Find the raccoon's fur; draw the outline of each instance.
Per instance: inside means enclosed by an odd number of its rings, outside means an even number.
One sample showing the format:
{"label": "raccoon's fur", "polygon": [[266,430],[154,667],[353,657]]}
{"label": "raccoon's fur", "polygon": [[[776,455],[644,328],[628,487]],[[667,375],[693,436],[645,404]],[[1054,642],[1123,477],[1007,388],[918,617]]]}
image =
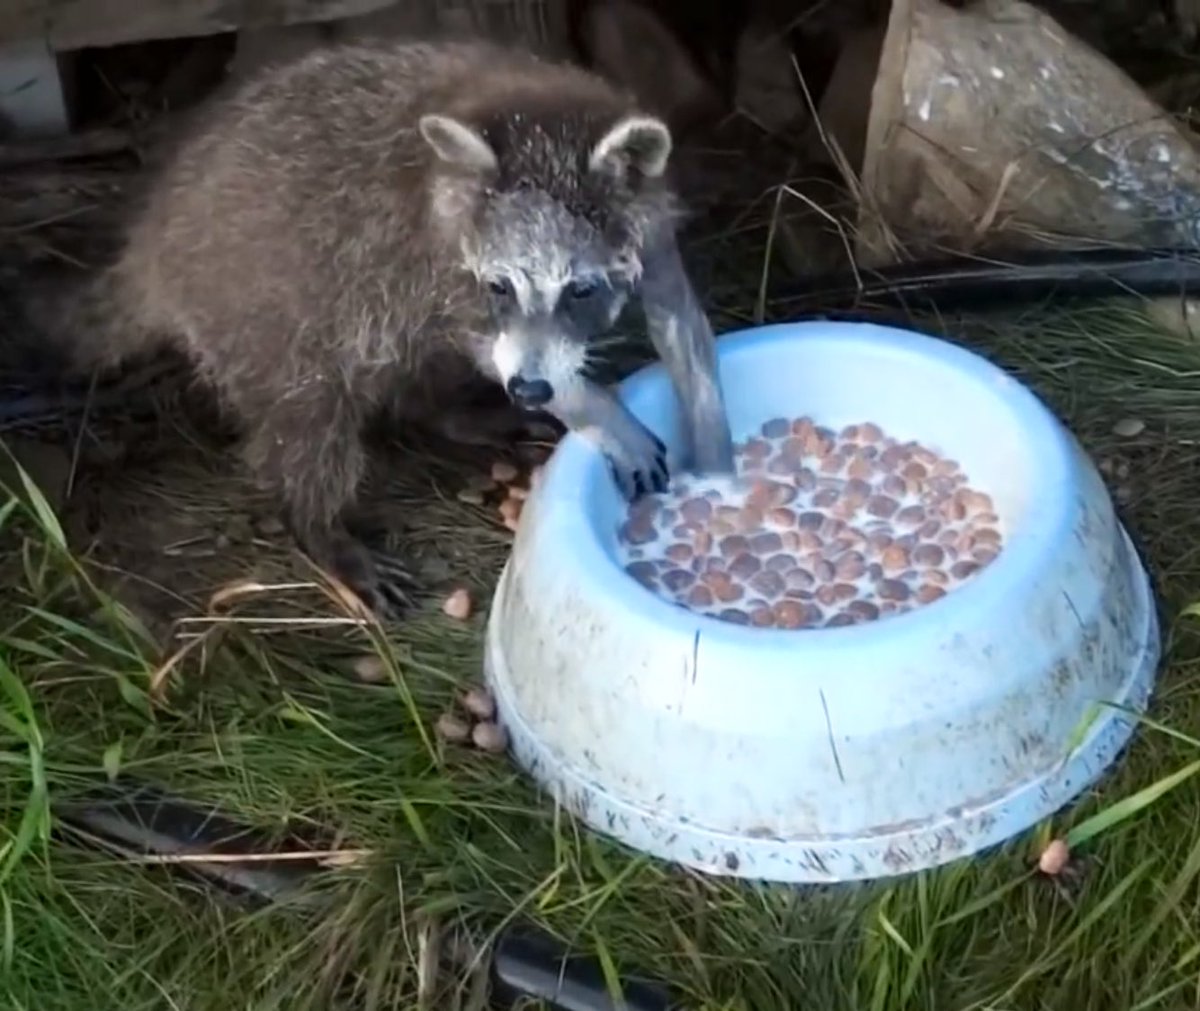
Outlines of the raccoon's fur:
{"label": "raccoon's fur", "polygon": [[[110,365],[165,340],[187,353],[244,427],[244,457],[253,473],[276,497],[300,544],[378,608],[405,598],[343,525],[364,471],[363,429],[380,412],[421,417],[456,403],[447,386],[478,369],[507,388],[520,405],[555,413],[567,426],[593,432],[627,492],[661,485],[666,476],[663,446],[606,393],[593,389],[579,374],[591,354],[588,341],[608,328],[657,258],[668,264],[664,297],[680,300],[674,239],[675,200],[662,175],[671,141],[662,123],[639,114],[631,99],[588,71],[480,41],[339,46],[263,73],[218,102],[195,123],[148,190],[118,259],[76,308],[82,365]],[[724,424],[708,332],[693,314],[684,321],[700,351],[668,362],[678,385]],[[659,331],[682,325],[668,308]]]}

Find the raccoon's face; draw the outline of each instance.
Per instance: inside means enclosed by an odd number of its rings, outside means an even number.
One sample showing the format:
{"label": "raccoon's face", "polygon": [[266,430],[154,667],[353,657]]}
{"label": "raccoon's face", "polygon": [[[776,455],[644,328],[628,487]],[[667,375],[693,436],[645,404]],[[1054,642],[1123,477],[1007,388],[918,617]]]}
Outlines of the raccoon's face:
{"label": "raccoon's face", "polygon": [[444,224],[454,229],[465,269],[475,277],[491,323],[489,336],[475,351],[481,367],[499,381],[517,404],[532,409],[548,407],[556,395],[565,395],[603,346],[597,339],[612,327],[641,278],[646,208],[638,203],[637,178],[655,179],[663,173],[671,142],[666,126],[656,120],[640,116],[623,118],[583,151],[568,129],[557,135],[525,122],[511,161],[524,164],[506,165],[503,156],[513,144],[498,145],[479,130],[445,117],[425,117],[420,130],[442,160],[459,170],[444,192],[463,195],[463,169],[475,182],[466,216],[464,204],[439,208],[436,191],[434,213],[453,211]]}

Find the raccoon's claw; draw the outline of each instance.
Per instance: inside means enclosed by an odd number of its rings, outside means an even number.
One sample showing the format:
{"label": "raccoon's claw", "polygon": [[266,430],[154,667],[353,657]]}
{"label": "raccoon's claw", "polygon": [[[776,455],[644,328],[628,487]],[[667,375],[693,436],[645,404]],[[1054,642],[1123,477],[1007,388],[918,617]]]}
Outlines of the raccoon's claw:
{"label": "raccoon's claw", "polygon": [[348,542],[339,548],[332,561],[333,573],[347,586],[380,621],[401,619],[414,607],[411,593],[418,584],[403,563],[390,554],[371,549],[359,542]]}
{"label": "raccoon's claw", "polygon": [[666,492],[669,482],[666,447],[653,433],[643,430],[643,444],[636,447],[622,446],[605,450],[605,455],[614,479],[626,500],[634,501],[648,494]]}

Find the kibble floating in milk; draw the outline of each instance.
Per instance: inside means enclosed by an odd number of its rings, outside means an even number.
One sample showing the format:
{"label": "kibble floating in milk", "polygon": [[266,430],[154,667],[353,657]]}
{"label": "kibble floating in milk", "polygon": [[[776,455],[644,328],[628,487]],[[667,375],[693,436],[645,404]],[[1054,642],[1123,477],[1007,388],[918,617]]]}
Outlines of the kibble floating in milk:
{"label": "kibble floating in milk", "polygon": [[958,464],[915,442],[898,443],[872,422],[849,426],[837,434],[809,420],[776,418],[762,425],[761,433],[737,448],[738,481],[681,482],[664,495],[648,496],[633,504],[619,534],[622,563],[631,577],[679,606],[737,624],[786,629],[833,627],[872,621],[935,601],[968,580],[996,558],[1004,546],[1000,522],[989,496],[970,487]]}

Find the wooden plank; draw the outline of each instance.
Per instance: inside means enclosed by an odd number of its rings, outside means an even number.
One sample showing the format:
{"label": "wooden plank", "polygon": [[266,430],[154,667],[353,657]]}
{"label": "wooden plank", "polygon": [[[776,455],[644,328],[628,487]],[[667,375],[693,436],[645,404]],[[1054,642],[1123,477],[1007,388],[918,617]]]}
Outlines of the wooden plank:
{"label": "wooden plank", "polygon": [[242,29],[305,23],[357,16],[392,6],[395,0],[0,0],[0,43],[44,38],[56,52],[148,40],[201,36]]}

